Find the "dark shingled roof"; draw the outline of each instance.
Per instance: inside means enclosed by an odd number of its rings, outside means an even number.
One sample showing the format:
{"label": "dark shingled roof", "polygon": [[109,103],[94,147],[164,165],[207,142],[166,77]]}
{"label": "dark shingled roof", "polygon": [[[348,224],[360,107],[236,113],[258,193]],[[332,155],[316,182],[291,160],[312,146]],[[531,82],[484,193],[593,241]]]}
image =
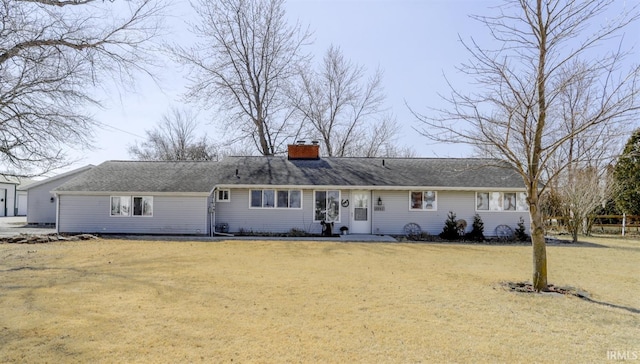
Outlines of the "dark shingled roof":
{"label": "dark shingled roof", "polygon": [[524,188],[523,180],[509,164],[492,159],[413,158],[324,158],[317,160],[289,160],[285,157],[228,157],[221,162],[217,185],[270,185],[331,186],[404,187],[417,186],[463,188]]}
{"label": "dark shingled roof", "polygon": [[58,187],[56,192],[176,192],[209,193],[216,185],[297,186],[354,186],[375,188],[404,187],[435,187],[461,189],[470,188],[525,188],[522,179],[509,164],[491,159],[401,158],[324,158],[317,160],[289,160],[285,157],[228,157],[219,162],[191,162],[187,161],[165,162],[135,161],[107,161]]}
{"label": "dark shingled roof", "polygon": [[89,170],[55,189],[56,192],[69,192],[73,191],[94,192],[173,192],[206,193],[211,192],[216,183],[217,166],[218,162],[202,162],[180,161],[170,162],[148,161],[107,161]]}

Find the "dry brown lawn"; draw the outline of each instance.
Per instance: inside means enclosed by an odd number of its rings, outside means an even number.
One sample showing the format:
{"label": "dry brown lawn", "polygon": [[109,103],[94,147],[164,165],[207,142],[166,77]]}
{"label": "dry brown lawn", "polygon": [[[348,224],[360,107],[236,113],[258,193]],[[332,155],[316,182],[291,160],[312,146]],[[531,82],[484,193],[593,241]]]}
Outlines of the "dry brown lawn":
{"label": "dry brown lawn", "polygon": [[30,245],[0,244],[0,362],[32,363],[37,362],[140,362],[163,363],[188,362],[416,363],[423,362],[606,362],[613,351],[640,354],[640,241],[613,239],[589,239],[602,247],[548,246],[550,284],[573,286],[589,292],[593,299],[620,307],[591,303],[572,296],[514,293],[502,288],[499,282],[530,280],[531,247],[448,244],[228,241],[204,242],[101,240]]}

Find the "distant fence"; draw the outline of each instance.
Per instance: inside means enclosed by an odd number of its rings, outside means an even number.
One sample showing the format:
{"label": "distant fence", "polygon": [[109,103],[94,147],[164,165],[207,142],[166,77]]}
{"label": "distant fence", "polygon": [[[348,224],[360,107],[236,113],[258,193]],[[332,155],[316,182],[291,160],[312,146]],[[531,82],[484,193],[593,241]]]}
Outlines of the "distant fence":
{"label": "distant fence", "polygon": [[[621,233],[623,236],[631,231],[640,232],[640,215],[628,215],[625,214],[621,215],[596,215],[593,222],[591,232],[610,232],[614,230]],[[545,220],[547,227],[561,227],[566,225],[565,221],[568,217],[561,217],[557,216],[555,217],[547,217]]]}

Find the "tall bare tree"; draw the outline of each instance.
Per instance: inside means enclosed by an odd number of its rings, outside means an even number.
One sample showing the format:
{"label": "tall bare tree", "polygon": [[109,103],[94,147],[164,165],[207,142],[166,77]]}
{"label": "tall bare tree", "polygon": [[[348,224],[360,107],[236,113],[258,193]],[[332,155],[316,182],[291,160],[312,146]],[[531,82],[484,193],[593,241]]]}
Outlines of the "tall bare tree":
{"label": "tall bare tree", "polygon": [[583,124],[582,118],[589,117],[591,110],[591,104],[599,101],[593,95],[600,85],[595,73],[583,72],[589,66],[579,61],[569,63],[563,72],[576,71],[573,82],[565,84],[558,92],[558,109],[554,111],[557,118],[563,120],[564,133],[575,135],[559,147],[545,167],[546,173],[546,189],[553,189],[559,200],[560,213],[575,243],[580,232],[587,234],[594,218],[594,211],[617,193],[617,188],[611,176],[611,168],[620,151],[620,146],[626,133],[627,126],[614,123],[604,124],[588,133],[575,134],[575,128]]}
{"label": "tall bare tree", "polygon": [[309,40],[310,34],[298,25],[291,26],[287,24],[282,0],[221,0],[217,1],[197,0],[192,4],[200,17],[200,22],[192,26],[192,32],[203,40],[191,47],[173,46],[172,51],[175,58],[190,69],[190,85],[186,96],[188,100],[200,103],[207,107],[218,106],[222,112],[230,112],[231,121],[224,124],[236,130],[247,138],[252,139],[261,155],[272,155],[284,150],[284,143],[295,136],[298,125],[292,122],[286,91],[295,76],[295,72],[300,64],[306,62],[307,58],[303,53],[303,47]]}
{"label": "tall bare tree", "polygon": [[156,128],[146,131],[146,140],[142,141],[140,144],[136,143],[128,148],[129,154],[133,157],[140,160],[152,160],[175,161],[185,160],[204,161],[217,160],[219,152],[217,147],[205,134],[198,136],[197,131],[198,124],[197,119],[197,115],[189,110],[184,109],[172,108],[167,114],[163,115],[162,119],[158,124]]}
{"label": "tall bare tree", "polygon": [[292,94],[293,103],[307,126],[305,132],[319,139],[324,147],[323,154],[340,157],[349,156],[392,156],[391,154],[411,153],[410,149],[401,151],[393,145],[399,131],[399,128],[393,116],[384,110],[385,97],[382,84],[382,73],[379,69],[367,79],[365,67],[353,63],[347,59],[339,48],[332,45],[325,54],[320,69],[316,71],[305,69],[301,70],[299,86]]}
{"label": "tall bare tree", "polygon": [[156,0],[108,1],[87,0],[77,1],[49,0],[0,0],[0,173],[26,176],[41,174],[63,165],[68,161],[63,149],[68,145],[88,147],[96,123],[87,110],[86,105],[100,105],[93,91],[106,80],[115,80],[121,85],[126,85],[138,71],[149,72],[152,62],[150,46],[159,33],[164,4]]}
{"label": "tall bare tree", "polygon": [[[423,134],[434,140],[475,145],[486,153],[510,162],[523,178],[527,190],[533,247],[533,285],[538,291],[547,289],[547,258],[540,198],[546,187],[545,182],[553,178],[545,167],[554,160],[557,164],[554,174],[562,173],[574,161],[558,159],[558,152],[572,140],[585,135],[594,148],[607,140],[607,127],[633,121],[638,112],[638,66],[624,67],[624,62],[629,53],[623,50],[621,38],[616,38],[627,25],[638,19],[638,6],[615,14],[607,13],[613,0],[511,0],[499,7],[497,16],[472,16],[485,26],[497,45],[496,50],[484,47],[473,40],[463,43],[470,55],[470,60],[459,68],[482,87],[475,93],[462,92],[451,85],[452,94],[445,98],[451,107],[434,111],[434,116],[414,113],[426,125]],[[570,127],[566,118],[562,117],[563,99],[560,95],[568,86],[585,79],[585,75],[597,81],[589,84],[590,102]]]}
{"label": "tall bare tree", "polygon": [[573,242],[577,242],[579,233],[588,234],[591,220],[593,220],[596,209],[602,206],[616,194],[617,188],[610,169],[599,169],[595,167],[586,167],[588,168],[573,169],[570,179],[566,179],[562,181],[558,190],[560,199],[561,212],[566,222],[567,228],[572,237]]}

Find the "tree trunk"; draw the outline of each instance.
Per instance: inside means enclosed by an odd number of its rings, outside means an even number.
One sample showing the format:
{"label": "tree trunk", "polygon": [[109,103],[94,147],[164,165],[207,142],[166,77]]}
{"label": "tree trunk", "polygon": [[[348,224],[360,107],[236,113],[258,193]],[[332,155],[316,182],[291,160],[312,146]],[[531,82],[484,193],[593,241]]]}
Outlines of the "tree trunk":
{"label": "tree trunk", "polygon": [[531,230],[531,234],[533,253],[533,286],[536,292],[545,291],[548,289],[547,284],[547,268],[546,247],[546,243],[544,235],[544,230],[542,213],[538,207],[538,196],[536,192],[530,193],[530,195],[532,200],[530,204]]}

